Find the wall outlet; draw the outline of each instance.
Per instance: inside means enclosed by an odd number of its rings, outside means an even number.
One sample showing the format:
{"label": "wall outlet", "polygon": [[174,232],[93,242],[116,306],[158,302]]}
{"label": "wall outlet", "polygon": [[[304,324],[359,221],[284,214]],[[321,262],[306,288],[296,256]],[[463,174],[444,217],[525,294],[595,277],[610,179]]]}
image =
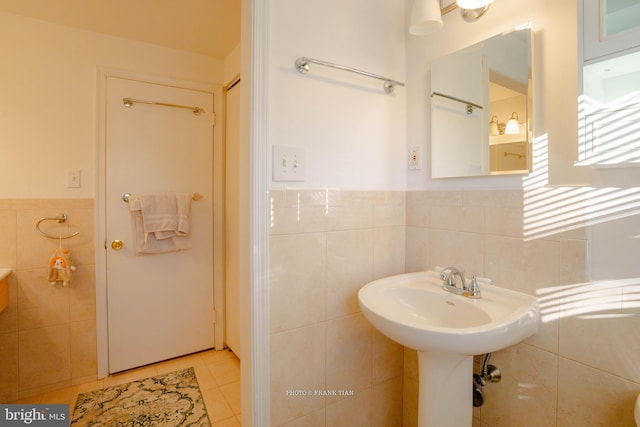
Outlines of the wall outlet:
{"label": "wall outlet", "polygon": [[303,148],[278,146],[277,146],[273,146],[272,171],[273,181],[298,182],[304,181],[305,177],[305,152]]}
{"label": "wall outlet", "polygon": [[418,170],[422,169],[422,146],[410,146],[408,152],[408,170]]}

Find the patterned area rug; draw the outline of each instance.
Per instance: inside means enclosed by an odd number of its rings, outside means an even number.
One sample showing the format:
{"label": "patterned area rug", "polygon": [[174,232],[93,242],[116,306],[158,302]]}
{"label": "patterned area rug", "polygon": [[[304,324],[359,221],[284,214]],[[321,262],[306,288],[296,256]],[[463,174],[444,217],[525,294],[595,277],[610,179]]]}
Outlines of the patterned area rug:
{"label": "patterned area rug", "polygon": [[172,427],[176,426],[207,427],[211,426],[197,382],[193,368],[188,368],[174,372],[124,384],[85,393],[79,394],[70,426],[102,426],[106,427],[121,426],[151,426]]}

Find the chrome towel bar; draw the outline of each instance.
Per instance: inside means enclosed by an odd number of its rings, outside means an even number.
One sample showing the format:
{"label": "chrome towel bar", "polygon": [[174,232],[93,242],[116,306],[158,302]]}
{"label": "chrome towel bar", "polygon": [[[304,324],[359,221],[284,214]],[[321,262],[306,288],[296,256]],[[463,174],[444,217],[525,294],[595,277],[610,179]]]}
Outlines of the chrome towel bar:
{"label": "chrome towel bar", "polygon": [[483,109],[483,106],[455,97],[437,92],[433,92],[431,96],[438,96],[458,102],[465,104],[466,104],[468,114],[472,114],[473,112],[473,108]]}
{"label": "chrome towel bar", "polygon": [[130,98],[126,97],[128,98],[123,98],[123,105],[128,108],[132,106],[135,103],[140,103],[153,105],[187,109],[191,110],[196,116],[205,112],[205,110],[199,107],[181,105],[154,101],[150,101]]}
{"label": "chrome towel bar", "polygon": [[297,71],[303,74],[309,72],[309,64],[311,63],[328,67],[342,70],[362,75],[383,81],[384,91],[389,94],[393,93],[395,86],[400,86],[405,87],[404,83],[385,77],[381,76],[365,71],[333,63],[306,57],[300,57],[295,62],[295,67]]}
{"label": "chrome towel bar", "polygon": [[[204,198],[205,197],[201,194],[197,192],[192,194],[191,199],[194,201],[198,201]],[[122,200],[127,203],[129,202],[129,199],[131,195],[130,193],[124,193],[122,197]]]}

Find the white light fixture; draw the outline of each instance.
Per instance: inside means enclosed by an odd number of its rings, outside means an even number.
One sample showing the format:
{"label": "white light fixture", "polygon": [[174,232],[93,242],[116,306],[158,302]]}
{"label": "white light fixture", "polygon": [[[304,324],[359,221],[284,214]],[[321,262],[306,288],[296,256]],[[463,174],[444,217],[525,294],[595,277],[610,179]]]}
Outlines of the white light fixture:
{"label": "white light fixture", "polygon": [[495,136],[499,135],[498,123],[498,119],[497,116],[493,116],[490,122],[490,134],[491,136]]}
{"label": "white light fixture", "polygon": [[456,3],[459,8],[464,9],[474,9],[483,8],[487,6],[494,1],[492,0],[456,0]]}
{"label": "white light fixture", "polygon": [[414,0],[411,12],[409,31],[411,34],[420,36],[429,34],[439,30],[443,27],[443,22],[441,14],[440,4],[440,0]]}
{"label": "white light fixture", "polygon": [[507,121],[505,130],[505,134],[519,134],[520,130],[518,120],[518,116],[516,112],[513,112],[511,118]]}

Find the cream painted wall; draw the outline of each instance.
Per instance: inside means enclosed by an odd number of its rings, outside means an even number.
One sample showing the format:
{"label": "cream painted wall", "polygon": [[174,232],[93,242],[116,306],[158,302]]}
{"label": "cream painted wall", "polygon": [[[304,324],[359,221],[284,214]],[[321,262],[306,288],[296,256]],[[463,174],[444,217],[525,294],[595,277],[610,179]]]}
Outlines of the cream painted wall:
{"label": "cream painted wall", "polygon": [[[209,57],[70,28],[6,13],[0,13],[0,51],[3,57],[3,65],[0,69],[0,136],[2,151],[0,158],[0,198],[82,198],[93,197],[95,192],[96,86],[97,66],[148,75],[212,84],[223,84],[224,64]],[[66,169],[82,170],[82,187],[78,189],[66,189]]]}
{"label": "cream painted wall", "polygon": [[393,95],[384,94],[381,81],[324,67],[311,65],[311,71],[304,76],[294,69],[295,58],[304,56],[348,66],[403,81],[404,77],[404,12],[395,1],[378,1],[373,5],[368,0],[341,1],[337,0],[306,2],[291,0],[270,1],[269,38],[269,126],[268,133],[270,149],[274,145],[300,147],[305,150],[306,178],[302,183],[272,182],[271,187],[279,188],[404,189],[406,176],[405,120],[404,105],[408,88],[398,87]]}
{"label": "cream painted wall", "polygon": [[224,73],[223,82],[225,86],[231,83],[236,78],[240,75],[241,62],[241,44],[238,44],[225,59],[224,64]]}

